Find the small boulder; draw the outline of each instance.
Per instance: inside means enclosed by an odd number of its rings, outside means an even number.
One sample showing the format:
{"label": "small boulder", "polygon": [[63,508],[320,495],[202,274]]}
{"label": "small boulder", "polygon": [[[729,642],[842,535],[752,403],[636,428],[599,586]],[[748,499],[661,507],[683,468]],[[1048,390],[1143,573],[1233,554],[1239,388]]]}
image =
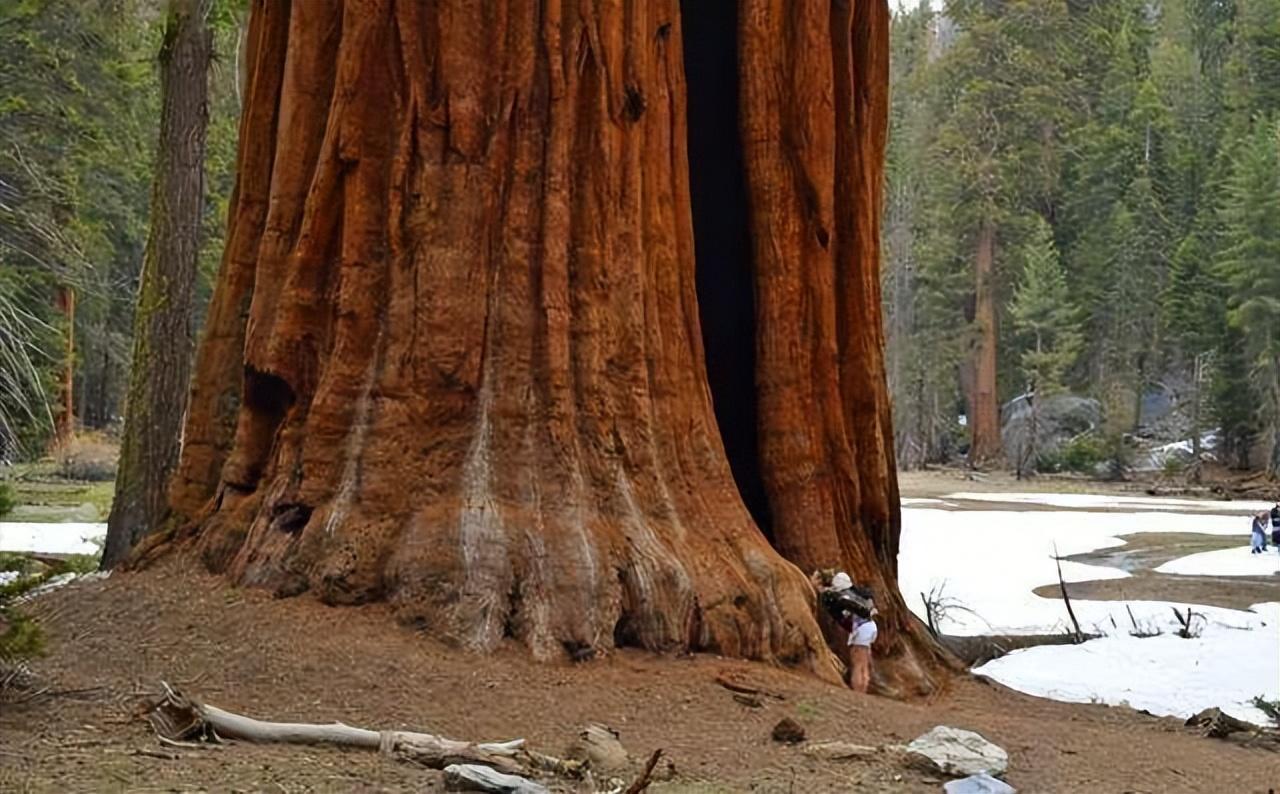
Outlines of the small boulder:
{"label": "small boulder", "polygon": [[1008,756],[1005,750],[990,742],[975,732],[944,726],[938,726],[914,740],[906,748],[909,758],[926,768],[952,776],[965,776],[985,774],[997,777],[1003,775],[1008,766]]}
{"label": "small boulder", "polygon": [[521,776],[500,773],[486,766],[475,764],[454,764],[444,768],[444,788],[448,791],[469,791],[488,792],[492,794],[549,794],[549,788]]}
{"label": "small boulder", "polygon": [[604,772],[615,772],[627,768],[630,759],[627,752],[621,743],[617,732],[607,726],[600,724],[592,723],[585,726],[579,733],[577,738],[566,753],[568,759],[588,762],[593,770]]}
{"label": "small boulder", "polygon": [[873,746],[856,744],[840,741],[811,742],[803,748],[803,752],[809,756],[826,760],[842,760],[867,757],[875,755],[880,752],[880,748]]}
{"label": "small boulder", "polygon": [[790,718],[784,718],[776,724],[772,732],[772,737],[774,741],[792,744],[796,744],[805,740],[805,732],[803,727]]}
{"label": "small boulder", "polygon": [[948,782],[942,787],[947,794],[1016,794],[1016,789],[1004,782],[984,773]]}

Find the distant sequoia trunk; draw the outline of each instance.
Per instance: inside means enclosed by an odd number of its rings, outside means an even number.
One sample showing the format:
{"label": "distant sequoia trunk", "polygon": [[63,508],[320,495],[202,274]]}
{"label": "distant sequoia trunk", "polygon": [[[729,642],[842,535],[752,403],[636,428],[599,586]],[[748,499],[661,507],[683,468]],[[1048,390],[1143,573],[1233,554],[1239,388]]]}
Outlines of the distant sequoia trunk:
{"label": "distant sequoia trunk", "polygon": [[[877,589],[883,607],[881,685],[906,694],[934,689],[946,663],[897,595],[898,505],[883,362],[878,280],[878,226],[887,99],[888,11],[885,3],[686,2],[667,0],[465,2],[255,2],[251,16],[237,186],[226,250],[198,359],[172,506],[209,567],[241,583],[341,605],[386,599],[402,620],[464,647],[488,651],[510,636],[541,658],[582,657],[620,644],[662,650],[696,649],[801,666],[829,678],[836,674],[803,569],[842,566]],[[692,38],[687,73],[682,27],[708,31],[707,58]],[[718,238],[743,240],[737,259],[708,244]],[[704,131],[726,123],[739,134],[708,144]],[[686,95],[697,88],[697,125],[686,126]],[[754,488],[764,489],[755,520],[743,502]],[[746,326],[718,327],[725,317],[744,317]],[[735,34],[719,55],[711,38]],[[716,411],[746,420],[717,425]],[[717,314],[716,301],[746,301]]]}

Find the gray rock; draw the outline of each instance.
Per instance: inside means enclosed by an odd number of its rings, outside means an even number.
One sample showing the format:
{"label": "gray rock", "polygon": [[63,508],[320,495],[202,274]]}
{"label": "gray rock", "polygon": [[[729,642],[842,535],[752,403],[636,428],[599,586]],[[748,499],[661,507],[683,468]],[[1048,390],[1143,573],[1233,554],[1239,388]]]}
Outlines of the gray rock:
{"label": "gray rock", "polygon": [[906,747],[909,758],[927,768],[952,776],[967,776],[985,773],[997,777],[1003,775],[1008,766],[1008,755],[1003,749],[974,732],[945,726],[938,726],[914,740]]}
{"label": "gray rock", "polygon": [[585,726],[579,733],[577,738],[566,754],[569,759],[580,761],[587,761],[593,770],[604,772],[615,772],[626,768],[629,763],[629,755],[621,743],[617,732],[605,725],[592,723]]}
{"label": "gray rock", "polygon": [[985,774],[979,774],[948,782],[942,787],[947,794],[1016,794],[1016,789],[1002,781]]}
{"label": "gray rock", "polygon": [[523,777],[498,772],[488,767],[475,764],[454,764],[444,768],[444,788],[448,791],[468,791],[489,792],[493,794],[549,794],[549,790],[542,785]]}

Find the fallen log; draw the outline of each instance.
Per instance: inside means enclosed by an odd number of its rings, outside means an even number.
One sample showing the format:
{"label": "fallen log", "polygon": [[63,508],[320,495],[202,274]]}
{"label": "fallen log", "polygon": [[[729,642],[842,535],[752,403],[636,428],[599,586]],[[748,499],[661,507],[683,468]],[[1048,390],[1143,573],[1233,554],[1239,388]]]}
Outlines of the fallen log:
{"label": "fallen log", "polygon": [[[1074,634],[1067,633],[1027,635],[957,635],[941,634],[938,638],[940,643],[969,667],[976,667],[1003,656],[1013,651],[1045,645],[1060,645],[1079,644]],[[1081,638],[1085,641],[1099,638],[1100,634],[1084,634]]]}
{"label": "fallen log", "polygon": [[162,682],[163,694],[147,708],[147,717],[158,737],[169,742],[216,742],[224,738],[260,743],[328,744],[375,750],[399,759],[435,769],[456,765],[478,764],[509,774],[549,772],[569,777],[580,777],[587,765],[527,751],[523,738],[502,742],[479,743],[456,740],[425,733],[405,731],[377,731],[351,726],[338,722],[326,724],[269,722],[230,712],[191,698]]}

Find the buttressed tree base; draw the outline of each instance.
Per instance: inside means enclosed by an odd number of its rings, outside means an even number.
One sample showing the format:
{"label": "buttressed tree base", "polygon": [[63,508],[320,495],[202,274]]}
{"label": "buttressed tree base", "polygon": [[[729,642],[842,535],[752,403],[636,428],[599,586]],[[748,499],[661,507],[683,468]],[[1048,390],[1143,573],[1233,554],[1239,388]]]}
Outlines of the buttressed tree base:
{"label": "buttressed tree base", "polygon": [[[899,519],[882,351],[878,277],[878,225],[887,97],[888,9],[883,0],[797,4],[744,0],[736,4],[643,0],[456,3],[404,0],[256,2],[252,10],[238,170],[224,257],[199,354],[172,508],[209,567],[240,583],[344,605],[386,599],[403,620],[464,647],[485,651],[512,637],[544,660],[629,645],[658,650],[694,649],[799,666],[833,679],[839,670],[819,627],[804,569],[841,566],[876,588],[882,609],[881,684],[906,694],[935,688],[946,663],[897,595],[895,575]],[[721,273],[725,290],[751,300],[747,393],[712,393],[699,302],[697,239],[716,206],[691,202],[687,87],[686,56],[702,46],[682,33],[692,25],[731,33],[730,136],[720,147],[740,162],[746,259]],[[756,521],[745,506],[734,472],[755,471],[765,504]],[[747,426],[717,426],[715,408],[749,405]],[[756,441],[733,465],[721,439]],[[693,113],[714,125],[723,113]]]}

